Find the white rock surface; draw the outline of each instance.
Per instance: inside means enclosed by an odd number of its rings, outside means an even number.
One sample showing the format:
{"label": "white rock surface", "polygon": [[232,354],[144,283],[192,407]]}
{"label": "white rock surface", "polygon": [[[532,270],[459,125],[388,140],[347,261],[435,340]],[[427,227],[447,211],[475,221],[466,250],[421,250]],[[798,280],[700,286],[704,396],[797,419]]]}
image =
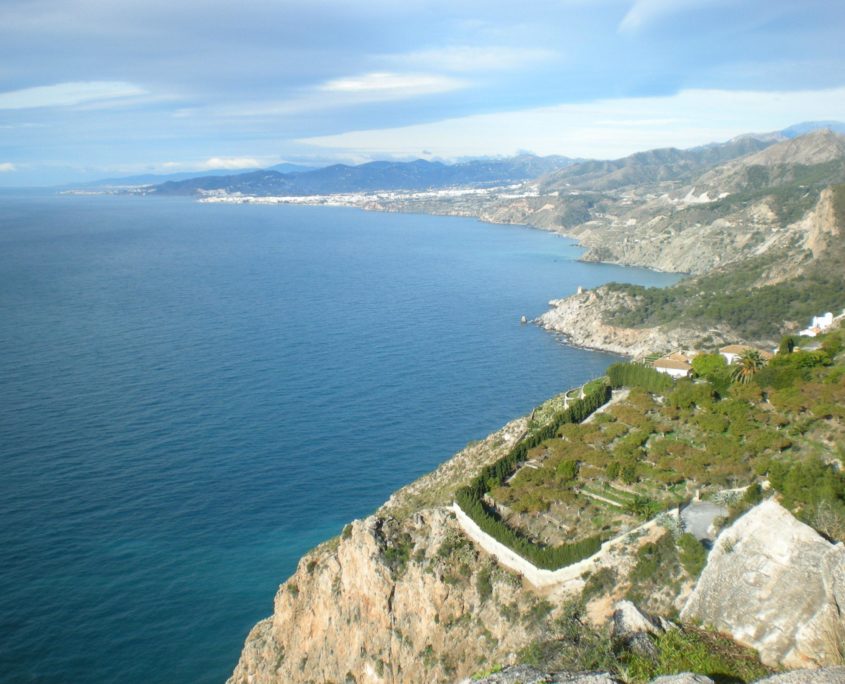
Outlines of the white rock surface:
{"label": "white rock surface", "polygon": [[845,630],[842,609],[845,605],[845,547],[841,544],[833,545],[808,526],[800,522],[774,500],[767,500],[745,514],[719,536],[709,557],[707,565],[681,613],[682,621],[698,621],[729,634],[737,641],[757,649],[764,664],[791,668],[810,668],[837,664]]}

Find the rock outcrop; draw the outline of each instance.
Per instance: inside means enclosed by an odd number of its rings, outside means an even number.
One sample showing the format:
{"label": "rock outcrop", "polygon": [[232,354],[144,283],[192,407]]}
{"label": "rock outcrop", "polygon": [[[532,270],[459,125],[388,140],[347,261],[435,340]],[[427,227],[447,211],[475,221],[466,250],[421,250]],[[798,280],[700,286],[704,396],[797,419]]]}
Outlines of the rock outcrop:
{"label": "rock outcrop", "polygon": [[[525,666],[514,666],[474,681],[479,684],[622,684],[622,681],[605,673],[549,673]],[[758,680],[755,684],[845,684],[845,666],[814,670],[802,670],[784,673]],[[689,673],[682,673],[673,675],[662,676],[652,680],[649,684],[714,684],[714,680],[704,675]]]}
{"label": "rock outcrop", "polygon": [[812,670],[803,669],[784,673],[771,676],[757,682],[756,684],[845,684],[845,667],[834,667]]}
{"label": "rock outcrop", "polygon": [[607,673],[553,673],[545,672],[529,666],[519,665],[506,668],[501,671],[473,681],[477,684],[621,684],[620,680]]}
{"label": "rock outcrop", "polygon": [[709,335],[712,344],[725,344],[737,337],[727,329],[664,328],[660,327],[634,328],[613,325],[606,322],[609,312],[631,308],[630,295],[602,287],[549,302],[551,309],[538,318],[536,322],[547,330],[562,334],[573,345],[618,353],[636,357],[644,354],[688,348],[696,348],[702,338]]}
{"label": "rock outcrop", "polygon": [[731,635],[735,640],[758,650],[762,660],[766,665],[791,668],[831,665],[841,662],[845,645],[845,549],[842,544],[832,544],[797,519],[771,498],[755,507],[722,533],[716,541],[704,571],[681,613],[682,620],[698,621]]}

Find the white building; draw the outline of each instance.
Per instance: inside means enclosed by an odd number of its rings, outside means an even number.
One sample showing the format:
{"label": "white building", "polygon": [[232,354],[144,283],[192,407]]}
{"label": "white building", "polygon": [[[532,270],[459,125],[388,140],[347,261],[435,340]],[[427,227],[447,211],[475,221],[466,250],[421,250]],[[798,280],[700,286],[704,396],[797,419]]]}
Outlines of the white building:
{"label": "white building", "polygon": [[814,316],[809,327],[799,332],[799,335],[803,336],[814,337],[828,329],[832,326],[834,318],[832,312],[828,312],[820,316]]}
{"label": "white building", "polygon": [[690,357],[680,353],[675,352],[656,360],[652,364],[653,368],[658,371],[676,378],[687,377],[691,374],[691,361]]}

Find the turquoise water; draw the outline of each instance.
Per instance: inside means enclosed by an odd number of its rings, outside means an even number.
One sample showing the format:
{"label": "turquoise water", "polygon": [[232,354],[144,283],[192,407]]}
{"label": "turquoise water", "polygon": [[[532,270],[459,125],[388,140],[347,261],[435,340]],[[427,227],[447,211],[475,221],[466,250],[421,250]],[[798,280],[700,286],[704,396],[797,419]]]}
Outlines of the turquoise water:
{"label": "turquoise water", "polygon": [[221,682],[232,670],[249,627],[272,612],[272,597],[304,551],[340,530],[345,521],[371,513],[393,490],[431,469],[471,439],[481,437],[550,396],[602,372],[613,356],[572,348],[534,326],[519,326],[519,315],[537,316],[549,299],[614,279],[647,284],[668,284],[674,276],[574,261],[580,251],[570,241],[529,229],[486,225],[469,219],[370,213],[335,208],[202,205],[179,199],[48,197],[0,197],[0,433],[0,671],[5,682]]}

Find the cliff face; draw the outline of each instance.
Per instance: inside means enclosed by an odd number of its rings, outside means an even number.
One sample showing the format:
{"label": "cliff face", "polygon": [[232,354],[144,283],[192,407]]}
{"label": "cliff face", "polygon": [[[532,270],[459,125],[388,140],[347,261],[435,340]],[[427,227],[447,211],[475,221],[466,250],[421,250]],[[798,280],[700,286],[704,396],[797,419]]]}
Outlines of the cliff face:
{"label": "cliff face", "polygon": [[522,589],[520,580],[496,568],[490,559],[481,557],[460,533],[444,509],[421,512],[404,521],[374,516],[354,523],[339,543],[326,545],[303,558],[294,576],[280,588],[275,600],[274,614],[252,630],[240,661],[230,681],[234,684],[250,682],[338,682],[377,683],[448,682],[470,674],[493,662],[500,662],[523,646],[537,627],[514,616],[530,613],[534,599]]}
{"label": "cliff face", "polygon": [[375,515],[349,525],[339,538],[327,542],[302,558],[294,575],[277,592],[273,616],[257,624],[248,637],[239,662],[230,680],[231,684],[273,682],[429,683],[454,681],[492,664],[505,661],[540,632],[543,618],[550,617],[539,594],[525,589],[520,578],[499,568],[491,558],[477,551],[461,532],[447,507],[455,489],[465,483],[483,465],[502,456],[525,430],[526,419],[518,419],[481,442],[469,446],[432,473],[396,493]]}

